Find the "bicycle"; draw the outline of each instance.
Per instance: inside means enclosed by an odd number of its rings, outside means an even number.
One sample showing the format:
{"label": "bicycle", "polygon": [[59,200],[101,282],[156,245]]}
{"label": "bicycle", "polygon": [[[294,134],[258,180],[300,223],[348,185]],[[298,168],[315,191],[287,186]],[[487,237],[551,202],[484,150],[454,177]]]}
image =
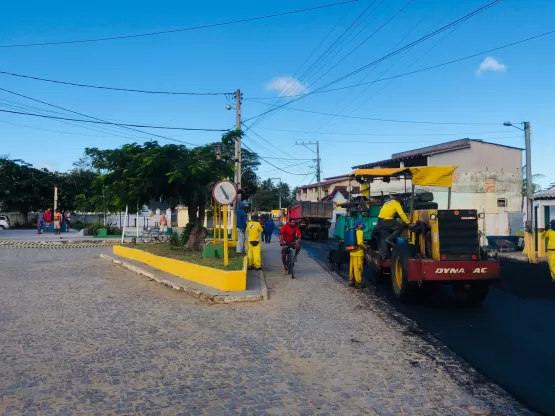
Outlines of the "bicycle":
{"label": "bicycle", "polygon": [[292,279],[296,278],[295,277],[294,272],[294,262],[295,264],[294,255],[294,247],[295,243],[287,243],[283,242],[279,245],[283,247],[287,245],[288,249],[286,255],[287,274],[290,274]]}
{"label": "bicycle", "polygon": [[143,243],[149,243],[153,241],[160,242],[158,243],[163,243],[167,241],[168,237],[166,233],[162,232],[158,229],[157,231],[153,232],[149,229],[143,233],[140,238]]}

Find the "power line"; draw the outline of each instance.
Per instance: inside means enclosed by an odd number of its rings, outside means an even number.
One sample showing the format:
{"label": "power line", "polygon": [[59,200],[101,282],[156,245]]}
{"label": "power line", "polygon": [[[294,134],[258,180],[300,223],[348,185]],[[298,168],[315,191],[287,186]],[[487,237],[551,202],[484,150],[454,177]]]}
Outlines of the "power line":
{"label": "power line", "polygon": [[[398,144],[402,143],[409,144],[411,143],[414,144],[426,142],[427,143],[435,143],[439,140],[443,140],[440,138],[433,140],[394,141],[390,140],[373,141],[359,140],[344,140],[340,139],[336,140],[325,140],[318,139],[319,142],[342,143],[353,143],[376,144],[388,144],[393,143]],[[518,139],[522,139],[522,135],[517,135],[515,136],[493,137],[482,138],[486,141],[489,140],[495,140]],[[272,137],[280,140],[286,140],[295,141],[302,140],[304,139],[294,138]],[[460,137],[464,137],[466,135],[457,135]]]}
{"label": "power line", "polygon": [[[394,50],[400,46],[410,35],[428,16],[427,13],[423,18],[418,21],[393,47],[391,50]],[[348,106],[362,95],[369,87],[360,91],[359,90],[358,95],[352,97],[348,97],[348,103],[343,106],[343,108],[338,113],[342,113]],[[372,70],[368,71],[360,81],[361,82],[367,79],[373,72],[377,67],[376,65]],[[317,123],[318,127],[317,131],[321,131],[325,128],[319,123]],[[337,103],[331,111],[335,112],[338,105]],[[326,124],[329,125],[333,120],[333,118],[328,120]],[[321,121],[325,121],[325,116],[322,116]],[[346,102],[343,99],[342,102]],[[380,76],[384,75],[382,73]],[[434,29],[432,28],[430,31]],[[409,52],[407,51],[405,54]]]}
{"label": "power line", "polygon": [[349,73],[316,89],[315,92],[308,93],[279,106],[275,107],[244,121],[245,122],[257,118],[286,106],[305,97],[313,94],[317,91],[321,91],[328,87],[344,80],[370,67],[378,64],[385,60],[402,52],[432,37],[437,35],[462,22],[469,19],[478,14],[502,2],[504,0],[494,0],[493,2],[489,3],[454,21],[396,50],[385,55],[380,58]]}
{"label": "power line", "polygon": [[[385,122],[405,123],[414,124],[423,124],[446,125],[497,125],[500,123],[465,122],[445,122],[423,121],[406,120],[390,119],[386,119],[366,117],[353,116],[338,114],[329,113],[295,108],[287,107],[283,108],[293,111],[315,114],[337,117],[353,119],[367,120]],[[261,103],[255,100],[247,100],[254,102],[265,105],[267,103]]]}
{"label": "power line", "polygon": [[359,48],[363,45],[398,16],[400,14],[412,3],[414,2],[414,0],[410,0],[400,9],[391,17],[373,32],[361,42],[353,49],[337,62],[316,80],[314,83],[321,79],[340,64],[353,53]]}
{"label": "power line", "polygon": [[[230,130],[218,129],[190,128],[178,127],[159,126],[147,125],[123,124],[104,121],[86,120],[69,118],[40,114],[24,112],[17,111],[5,110],[0,109],[0,112],[8,113],[31,116],[51,119],[60,120],[65,120],[79,122],[98,124],[107,125],[112,125],[122,127],[138,127],[142,128],[165,129],[195,131],[226,132]],[[148,133],[144,132],[146,134],[152,134]]]}
{"label": "power line", "polygon": [[[433,133],[411,134],[391,134],[369,133],[352,133],[330,132],[320,132],[316,134],[321,135],[328,135],[351,136],[390,136],[394,137],[415,136],[417,137],[422,136],[437,136],[452,135],[459,136],[476,134],[474,135],[489,134],[506,133],[506,129],[502,131],[480,132],[454,133]],[[262,130],[278,131],[283,132],[298,133],[315,134],[311,131],[280,129],[258,127]],[[304,139],[291,139],[294,140],[306,140]]]}
{"label": "power line", "polygon": [[153,94],[179,95],[202,96],[221,96],[232,95],[235,93],[219,92],[208,92],[204,93],[200,92],[188,92],[166,91],[146,90],[125,88],[102,86],[98,85],[84,84],[65,81],[55,80],[33,76],[4,71],[0,71],[0,74],[23,78],[52,83],[72,86],[108,90]]}
{"label": "power line", "polygon": [[[308,81],[318,70],[318,66],[323,67],[323,63],[330,55],[332,53],[339,47],[355,28],[357,27],[373,13],[376,9],[372,11],[355,26],[354,26],[372,6],[377,0],[373,0],[351,23],[335,40],[332,44],[327,47],[320,55],[298,78],[299,82],[304,81],[305,77],[308,77]],[[273,105],[281,104],[286,98],[287,94],[282,91],[281,90]],[[329,36],[342,20],[341,18],[324,39],[324,40]],[[264,118],[259,118],[250,125],[253,127],[261,122]],[[294,73],[298,73],[306,62]],[[286,90],[289,92],[291,87]],[[323,43],[323,40],[319,45]]]}
{"label": "power line", "polygon": [[[104,134],[108,134],[113,137],[117,137],[125,139],[129,139],[132,138],[126,135],[119,134],[120,130],[113,131],[114,127],[106,126],[107,127],[93,126],[88,126],[82,125],[68,121],[56,120],[58,122],[64,124],[102,133]],[[9,104],[2,104],[6,107],[17,110],[21,110],[31,112],[39,111],[42,114],[48,115],[53,114],[57,115],[58,114],[64,115],[64,113],[59,112],[50,110],[46,110],[39,107],[33,106],[12,101],[8,100],[1,100],[15,103],[15,105]]]}
{"label": "power line", "polygon": [[349,0],[340,2],[308,8],[255,17],[236,20],[218,23],[176,29],[138,34],[125,35],[109,37],[86,39],[51,42],[20,44],[0,45],[0,48],[30,47],[35,46],[60,45],[65,44],[86,43],[125,39],[143,37],[154,36],[166,34],[204,29],[225,26],[278,17],[295,14],[308,12],[357,2],[359,0]]}
{"label": "power line", "polygon": [[[262,174],[272,172],[274,172],[279,169],[273,169],[271,170],[264,171],[260,172],[257,172],[257,174]],[[308,162],[305,162],[301,163],[289,166],[287,167],[290,168],[300,166],[307,163]]]}
{"label": "power line", "polygon": [[[435,65],[404,73],[389,77],[376,79],[371,81],[359,83],[341,87],[321,90],[292,96],[292,98],[309,96],[315,94],[320,94],[353,88],[376,83],[407,76],[456,63],[482,55],[500,50],[543,37],[549,35],[554,34],[555,30],[551,30],[528,38],[517,41],[494,48],[482,51],[460,58]],[[256,97],[254,98],[250,98],[251,101],[255,100],[272,100],[277,97]]]}
{"label": "power line", "polygon": [[269,145],[277,150],[281,153],[291,158],[292,159],[296,158],[295,157],[288,153],[284,151],[267,140],[256,132],[250,127],[245,125],[246,129],[245,131],[252,133],[265,142]]}
{"label": "power line", "polygon": [[[192,146],[198,146],[195,144],[189,143],[164,136],[157,134],[136,129],[127,125],[115,123],[107,122],[105,120],[72,110],[56,105],[27,96],[0,87],[0,89],[11,94],[15,95],[46,105],[66,111],[75,114],[96,120],[98,124],[109,124],[124,128],[125,129],[160,138],[181,143],[188,144]],[[39,117],[47,118],[46,116],[42,115],[36,115]],[[88,121],[80,120],[79,121],[87,122]],[[7,110],[0,110],[5,112]],[[221,130],[224,131],[230,131],[228,130]]]}
{"label": "power line", "polygon": [[[312,78],[320,69],[324,67],[324,63],[327,59],[335,57],[360,35],[367,26],[375,20],[375,18],[366,23],[361,30],[348,40],[348,37],[365,22],[368,18],[374,14],[384,1],[382,0],[380,2],[373,10],[370,10],[377,0],[373,0],[355,19],[339,37],[329,46],[327,51],[320,56],[313,64],[313,68],[320,66],[319,70],[313,71],[307,79],[308,83]],[[369,12],[365,17],[364,15],[369,11]],[[345,41],[346,43],[342,45]]]}
{"label": "power line", "polygon": [[291,160],[302,161],[300,160],[307,161],[314,161],[314,159],[300,159],[296,158],[296,159],[285,158],[267,157],[266,158],[266,159],[275,160]]}
{"label": "power line", "polygon": [[[278,167],[267,160],[263,157],[259,155],[257,156],[271,166],[277,169],[278,170],[291,175],[296,175],[300,176],[305,175],[307,174],[301,173],[295,173],[289,172],[285,170]],[[253,150],[243,143],[244,148],[245,147],[252,152],[255,153]]]}

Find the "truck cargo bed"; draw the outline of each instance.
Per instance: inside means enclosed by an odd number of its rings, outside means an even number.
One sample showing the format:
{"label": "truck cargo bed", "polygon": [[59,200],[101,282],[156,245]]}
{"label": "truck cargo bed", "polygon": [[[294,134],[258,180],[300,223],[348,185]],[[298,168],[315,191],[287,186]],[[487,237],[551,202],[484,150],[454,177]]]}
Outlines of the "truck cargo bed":
{"label": "truck cargo bed", "polygon": [[318,218],[327,219],[331,220],[333,216],[333,203],[329,202],[319,202],[305,201],[301,201],[292,205],[289,210],[288,215],[289,217],[294,219],[307,218]]}

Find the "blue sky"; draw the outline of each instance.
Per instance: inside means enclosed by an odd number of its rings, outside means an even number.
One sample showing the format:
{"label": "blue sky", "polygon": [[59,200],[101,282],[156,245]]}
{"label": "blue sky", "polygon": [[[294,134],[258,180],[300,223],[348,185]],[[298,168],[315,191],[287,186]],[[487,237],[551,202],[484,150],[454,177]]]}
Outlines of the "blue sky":
{"label": "blue sky", "polygon": [[[243,93],[243,116],[245,120],[267,110],[281,87],[289,81],[292,93],[310,92],[401,47],[487,3],[482,1],[415,0],[359,48],[350,52],[407,4],[407,0],[376,1],[345,41],[314,70],[311,77],[289,80],[295,73],[297,78],[373,1],[361,0],[355,3],[311,12],[229,26],[157,36],[95,43],[0,49],[0,70],[71,82],[143,89],[206,92],[232,92],[239,87]],[[388,158],[392,153],[464,137],[523,147],[522,132],[502,125],[504,120],[532,122],[533,172],[546,174],[543,185],[555,181],[552,165],[553,119],[555,88],[555,34],[444,67],[368,86],[312,95],[291,104],[290,108],[360,117],[402,120],[485,124],[450,125],[385,122],[325,116],[282,108],[254,125],[243,142],[289,174],[265,163],[260,168],[262,178],[278,177],[294,186],[313,181],[312,161],[313,153],[294,142],[320,140],[324,177],[347,173],[353,165]],[[260,2],[251,0],[239,2],[163,2],[99,1],[85,7],[74,2],[45,3],[36,1],[4,5],[0,20],[0,45],[124,35],[208,24],[323,5],[334,1],[302,1]],[[507,0],[456,27],[333,86],[338,87],[395,75],[445,62],[546,32],[554,29],[555,2],[544,0]],[[0,75],[0,87],[109,121],[203,128],[229,128],[235,124],[234,111],[225,111],[226,97],[159,96],[95,90],[52,84]],[[87,147],[110,148],[149,137],[118,128],[106,128],[0,113],[0,131],[3,139],[1,153],[52,169],[67,170]],[[46,113],[65,112],[0,91],[0,109]],[[150,130],[154,133],[197,144],[218,140],[220,134]],[[304,67],[297,71],[328,33],[328,37]]]}

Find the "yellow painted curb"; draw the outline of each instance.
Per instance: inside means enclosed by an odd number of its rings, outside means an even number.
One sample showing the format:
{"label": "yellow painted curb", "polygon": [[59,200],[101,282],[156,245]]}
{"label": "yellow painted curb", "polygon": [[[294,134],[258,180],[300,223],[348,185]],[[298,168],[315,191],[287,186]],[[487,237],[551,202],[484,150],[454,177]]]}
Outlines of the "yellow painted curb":
{"label": "yellow painted curb", "polygon": [[122,246],[113,246],[113,253],[122,257],[142,262],[160,270],[179,277],[188,280],[223,291],[242,291],[246,290],[247,269],[247,260],[246,255],[242,270],[234,271],[228,271],[216,269],[195,264],[155,255],[138,249],[134,249]]}

